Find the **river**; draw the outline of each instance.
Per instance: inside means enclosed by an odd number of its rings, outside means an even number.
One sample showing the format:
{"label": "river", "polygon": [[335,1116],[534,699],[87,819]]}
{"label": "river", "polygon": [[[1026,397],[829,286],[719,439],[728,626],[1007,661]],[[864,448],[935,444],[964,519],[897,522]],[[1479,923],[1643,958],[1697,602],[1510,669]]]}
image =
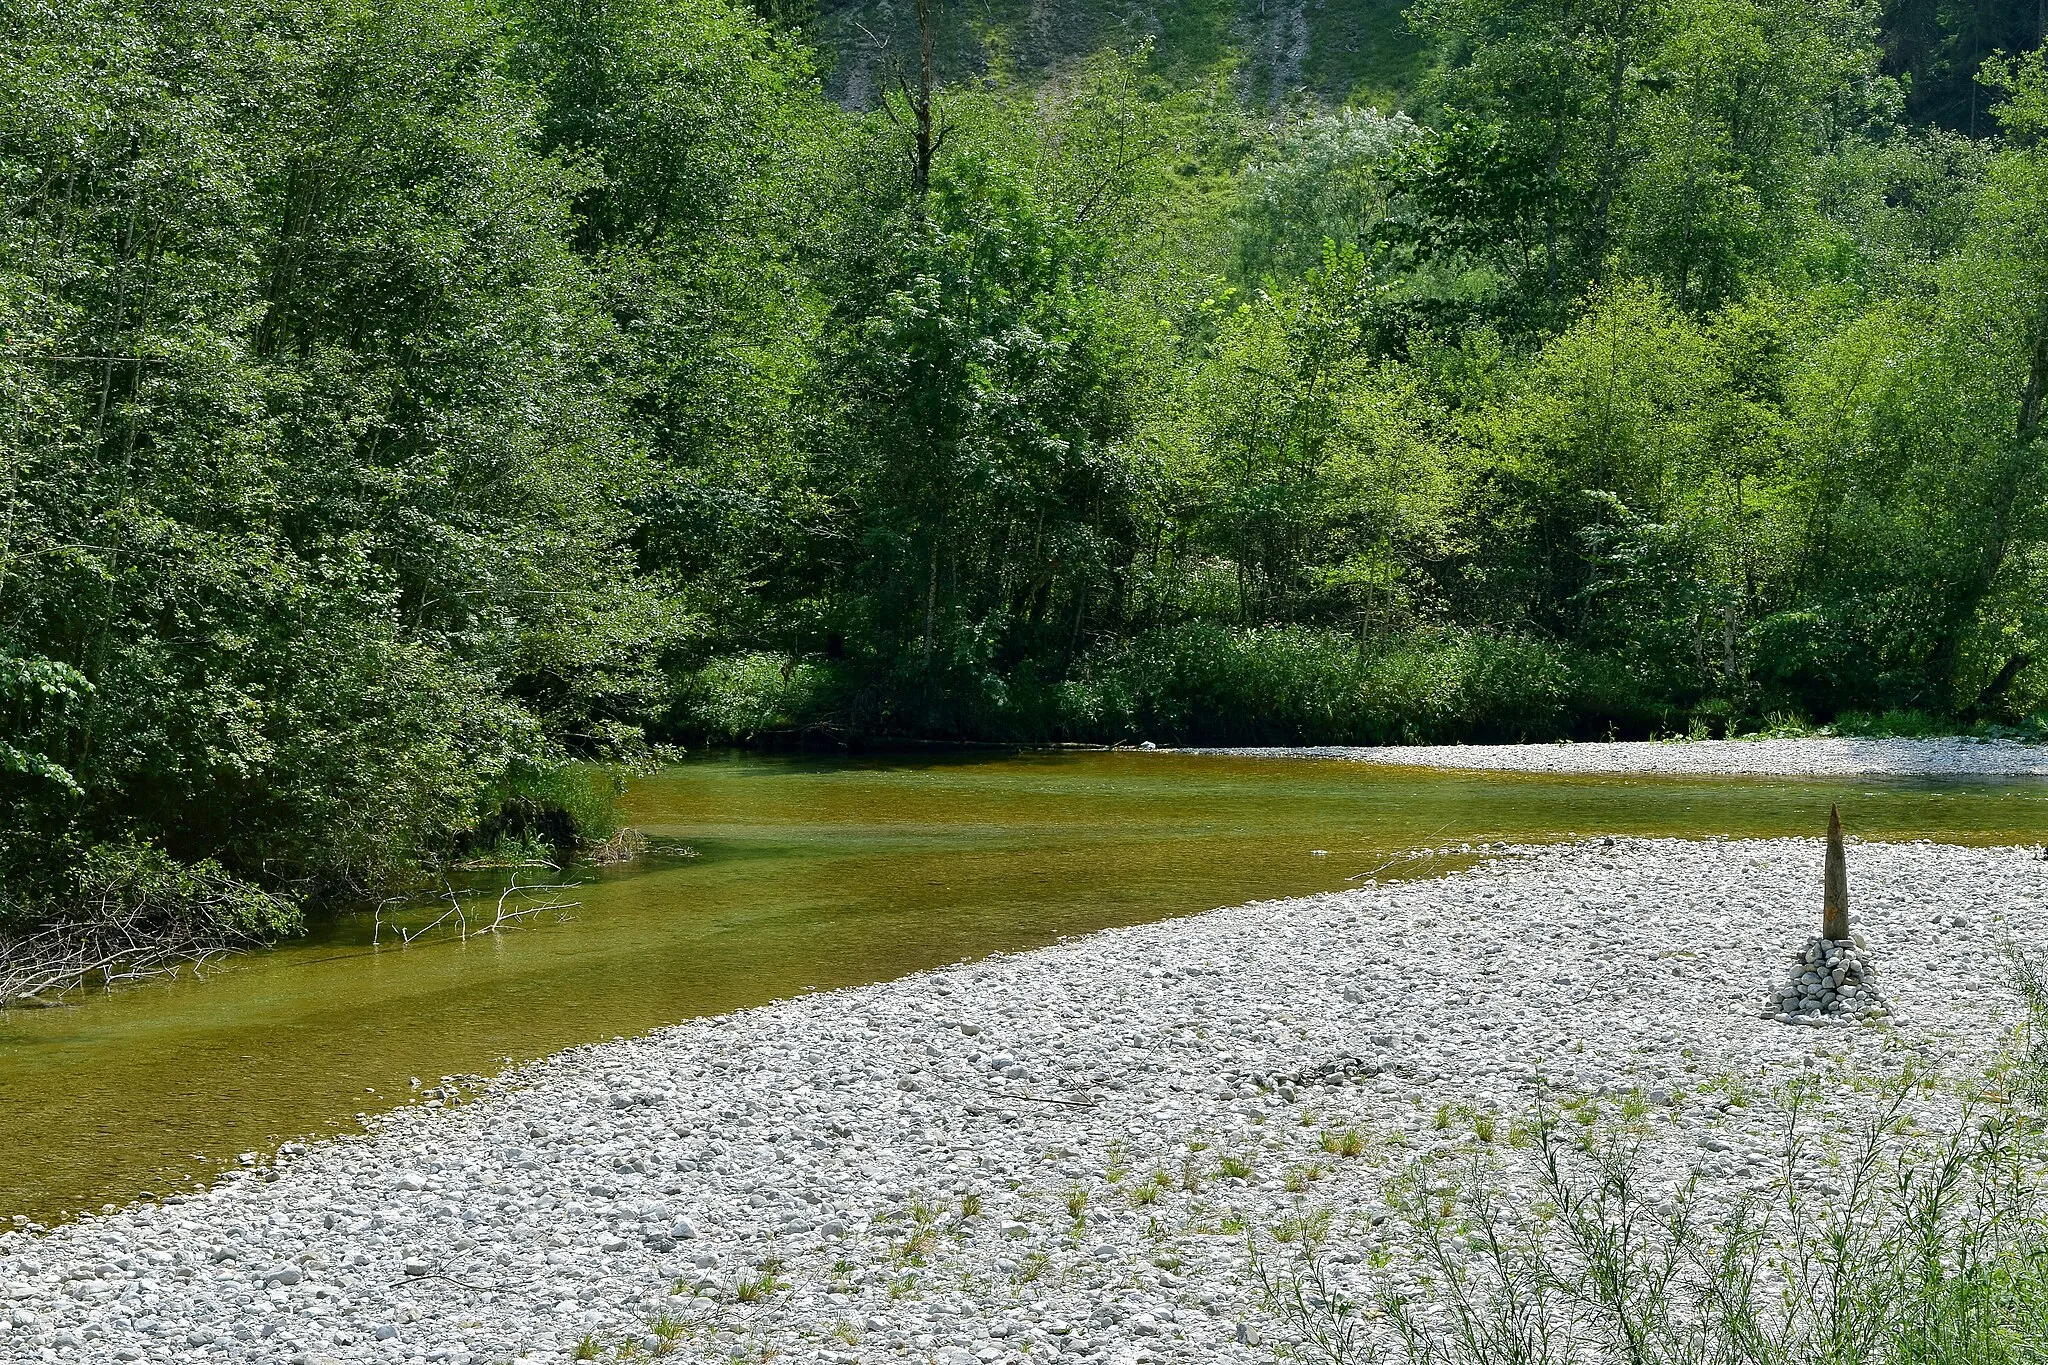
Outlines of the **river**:
{"label": "river", "polygon": [[[839,760],[733,757],[688,761],[633,784],[629,818],[655,840],[651,854],[623,868],[578,870],[573,906],[467,942],[441,933],[407,946],[372,945],[368,914],[342,915],[295,943],[184,978],[82,997],[72,1008],[0,1013],[0,1212],[39,1219],[202,1183],[240,1152],[359,1127],[359,1115],[412,1101],[412,1086],[678,1021],[1137,921],[1338,887],[1413,848],[1596,835],[1817,836],[1836,801],[1853,837],[1982,843],[2039,842],[2048,828],[2048,784],[2038,780],[1927,781],[1577,777],[1393,769],[1341,763],[1121,752]],[[1378,875],[1424,875],[1457,864],[1442,858],[1398,861]],[[1803,921],[1816,907],[1787,906],[1788,921]]]}

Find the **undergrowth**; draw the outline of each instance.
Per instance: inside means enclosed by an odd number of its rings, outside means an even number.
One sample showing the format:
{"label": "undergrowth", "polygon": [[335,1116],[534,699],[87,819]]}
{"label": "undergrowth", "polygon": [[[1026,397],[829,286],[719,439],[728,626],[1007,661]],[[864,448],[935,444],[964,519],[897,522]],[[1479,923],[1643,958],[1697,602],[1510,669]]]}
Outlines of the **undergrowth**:
{"label": "undergrowth", "polygon": [[1788,1085],[1781,1098],[1787,1124],[1777,1167],[1768,1179],[1713,1198],[1715,1175],[1698,1166],[1672,1186],[1646,1162],[1644,1126],[1610,1114],[1579,1122],[1589,1106],[1537,1113],[1525,1126],[1537,1168],[1537,1193],[1510,1197],[1499,1188],[1497,1159],[1477,1158],[1460,1170],[1425,1161],[1389,1197],[1397,1211],[1362,1283],[1344,1281],[1326,1246],[1328,1223],[1299,1219],[1251,1241],[1252,1268],[1263,1307],[1286,1328],[1295,1356],[1339,1365],[2037,1365],[2048,1358],[2048,1219],[2037,1178],[2048,1163],[2042,1108],[2048,1084],[2048,993],[2032,963],[2015,960],[2030,1018],[2022,1050],[2000,1069],[2001,1084],[1964,1098],[1953,1123],[1922,1128],[1905,1103],[1929,1078],[1908,1065],[1885,1075],[1870,1117],[1833,1147],[1822,1138],[1811,1081]]}

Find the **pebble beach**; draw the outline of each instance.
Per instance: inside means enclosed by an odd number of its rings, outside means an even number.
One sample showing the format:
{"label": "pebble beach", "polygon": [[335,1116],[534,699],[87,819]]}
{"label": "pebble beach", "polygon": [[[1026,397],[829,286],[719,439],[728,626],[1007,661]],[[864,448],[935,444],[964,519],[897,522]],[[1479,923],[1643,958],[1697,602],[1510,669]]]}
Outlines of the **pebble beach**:
{"label": "pebble beach", "polygon": [[1332,759],[1395,766],[1557,773],[1723,776],[1900,777],[2048,776],[2048,746],[2011,741],[1964,738],[1920,739],[1819,737],[1770,739],[1631,741],[1529,745],[1495,744],[1454,745],[1253,747],[1195,750],[1252,757]]}
{"label": "pebble beach", "polygon": [[[561,1054],[475,1086],[426,1084],[426,1102],[378,1118],[366,1134],[246,1157],[246,1169],[201,1194],[132,1206],[53,1229],[0,1234],[0,1361],[492,1362],[649,1357],[710,1361],[1269,1361],[1293,1343],[1259,1291],[1250,1248],[1291,1219],[1321,1218],[1334,1282],[1366,1295],[1373,1277],[1401,1274],[1396,1196],[1421,1170],[1470,1165],[1509,1193],[1534,1188],[1533,1158],[1508,1135],[1531,1112],[1596,1096],[1642,1116],[1649,1178],[1700,1181],[1729,1198],[1764,1189],[1785,1137],[1774,1095],[1790,1077],[1814,1080],[1813,1122],[1848,1135],[1876,1103],[1864,1080],[1908,1060],[1961,1083],[1995,1062],[2023,1014],[2016,994],[1988,964],[2048,939],[2048,863],[2041,849],[1851,843],[1849,865],[1860,961],[1870,961],[1886,1017],[1798,1020],[1779,996],[1816,926],[1821,841],[1593,840],[1550,848],[1461,847],[1441,875],[1213,911],[723,1016]],[[1934,1086],[1910,1100],[1936,1122],[1955,1112],[1951,1090]]]}

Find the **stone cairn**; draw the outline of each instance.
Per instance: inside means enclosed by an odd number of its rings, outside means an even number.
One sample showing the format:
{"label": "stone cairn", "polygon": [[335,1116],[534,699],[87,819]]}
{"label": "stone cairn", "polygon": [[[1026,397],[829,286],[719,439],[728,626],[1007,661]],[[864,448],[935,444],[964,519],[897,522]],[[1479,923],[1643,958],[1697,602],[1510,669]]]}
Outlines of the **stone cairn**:
{"label": "stone cairn", "polygon": [[1873,985],[1874,966],[1865,946],[1852,937],[1849,926],[1846,866],[1838,809],[1831,806],[1824,864],[1822,930],[1794,958],[1791,978],[1766,996],[1762,1014],[1781,1023],[1816,1026],[1859,1023],[1876,1024],[1884,1020],[1890,1011]]}

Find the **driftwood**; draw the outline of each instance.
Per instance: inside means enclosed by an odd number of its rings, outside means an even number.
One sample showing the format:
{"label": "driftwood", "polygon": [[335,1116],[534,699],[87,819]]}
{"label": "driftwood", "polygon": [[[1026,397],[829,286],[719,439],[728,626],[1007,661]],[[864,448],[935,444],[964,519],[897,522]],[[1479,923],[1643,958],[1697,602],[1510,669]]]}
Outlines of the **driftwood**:
{"label": "driftwood", "polygon": [[138,912],[131,916],[54,923],[25,934],[0,936],[0,1007],[32,1007],[58,1004],[64,995],[88,985],[110,990],[115,984],[174,974],[188,968],[196,972],[209,962],[251,946],[235,936],[175,924],[167,926],[159,918]]}
{"label": "driftwood", "polygon": [[[427,923],[410,929],[399,923],[388,924],[402,944],[409,944],[443,927],[453,925],[457,937],[463,941],[473,934],[485,934],[550,911],[568,909],[581,902],[557,899],[530,900],[537,893],[551,893],[572,889],[579,883],[547,883],[520,885],[516,872],[508,885],[498,891],[494,905],[489,904],[491,892],[465,892],[452,887],[443,888],[448,907]],[[381,942],[382,931],[387,927],[386,911],[409,902],[391,899],[378,905],[373,916],[373,944]]]}
{"label": "driftwood", "polygon": [[[170,909],[145,897],[132,900],[113,891],[89,899],[83,915],[12,934],[0,932],[0,1008],[33,1008],[59,1005],[67,995],[84,988],[110,989],[116,985],[199,970],[219,959],[262,946],[261,935],[226,927],[211,912],[225,904],[231,893],[224,889]],[[448,925],[463,939],[580,903],[553,895],[575,884],[520,884],[516,873],[507,887],[481,892],[446,891],[447,909],[416,929],[388,922],[386,915],[398,902],[386,902],[375,910],[373,944],[388,926],[407,944]]]}
{"label": "driftwood", "polygon": [[1831,805],[1827,834],[1824,867],[1824,884],[1822,938],[1841,942],[1850,939],[1848,888],[1842,830],[1837,806]]}

